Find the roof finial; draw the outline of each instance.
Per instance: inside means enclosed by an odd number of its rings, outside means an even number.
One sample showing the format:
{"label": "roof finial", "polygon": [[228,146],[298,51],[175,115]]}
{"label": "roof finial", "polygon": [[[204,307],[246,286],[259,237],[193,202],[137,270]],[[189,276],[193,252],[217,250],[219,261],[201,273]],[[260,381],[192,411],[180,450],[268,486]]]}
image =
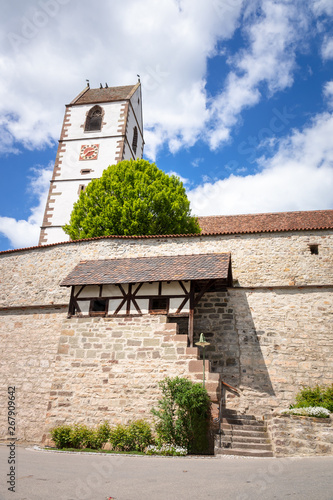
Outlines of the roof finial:
{"label": "roof finial", "polygon": [[105,88],[108,88],[108,85],[106,81],[105,86]]}
{"label": "roof finial", "polygon": [[88,89],[89,87],[90,89],[90,83],[88,79],[86,79]]}
{"label": "roof finial", "polygon": [[139,82],[141,82],[140,77],[139,73],[138,75],[137,73],[138,81]]}
{"label": "roof finial", "polygon": [[100,89],[103,89],[102,83],[100,83]]}

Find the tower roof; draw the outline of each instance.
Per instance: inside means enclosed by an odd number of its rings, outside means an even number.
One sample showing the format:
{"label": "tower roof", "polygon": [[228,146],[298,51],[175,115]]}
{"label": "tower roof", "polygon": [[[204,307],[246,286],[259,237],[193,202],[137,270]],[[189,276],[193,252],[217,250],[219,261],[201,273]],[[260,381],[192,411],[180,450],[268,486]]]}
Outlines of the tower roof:
{"label": "tower roof", "polygon": [[140,85],[139,81],[138,83],[134,85],[114,87],[102,88],[98,88],[94,89],[87,87],[74,99],[71,101],[70,105],[90,104],[99,103],[121,101],[126,100],[131,98],[134,93]]}

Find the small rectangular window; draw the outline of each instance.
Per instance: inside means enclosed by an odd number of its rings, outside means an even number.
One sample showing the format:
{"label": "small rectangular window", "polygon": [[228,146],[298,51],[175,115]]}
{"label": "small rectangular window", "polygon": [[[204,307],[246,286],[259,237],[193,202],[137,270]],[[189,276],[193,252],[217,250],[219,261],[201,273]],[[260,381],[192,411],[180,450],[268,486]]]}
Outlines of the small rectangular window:
{"label": "small rectangular window", "polygon": [[152,313],[161,313],[165,314],[168,312],[169,306],[169,300],[170,299],[162,297],[164,298],[151,298],[149,302],[149,312]]}
{"label": "small rectangular window", "polygon": [[107,299],[103,299],[99,298],[97,299],[92,299],[90,303],[90,315],[94,316],[105,315],[107,311]]}
{"label": "small rectangular window", "polygon": [[82,169],[81,172],[81,174],[88,174],[93,170],[89,169]]}
{"label": "small rectangular window", "polygon": [[79,185],[78,192],[79,196],[80,194],[80,193],[85,191],[86,186],[84,185]]}
{"label": "small rectangular window", "polygon": [[319,248],[318,244],[311,244],[310,246],[309,244],[310,253],[313,255],[318,255],[319,253]]}

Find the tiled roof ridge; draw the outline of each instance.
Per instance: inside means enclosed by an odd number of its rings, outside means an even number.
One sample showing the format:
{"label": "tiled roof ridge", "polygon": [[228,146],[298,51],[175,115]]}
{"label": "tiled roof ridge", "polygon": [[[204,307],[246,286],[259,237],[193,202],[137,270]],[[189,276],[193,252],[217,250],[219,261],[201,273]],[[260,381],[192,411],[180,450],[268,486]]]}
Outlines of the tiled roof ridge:
{"label": "tiled roof ridge", "polygon": [[333,209],[324,209],[322,210],[306,210],[278,212],[268,212],[252,213],[232,214],[224,215],[222,214],[218,215],[198,216],[198,218],[206,218],[211,217],[209,218],[232,217],[245,217],[268,216],[275,215],[277,216],[293,214],[305,214],[324,213],[328,213],[333,212]]}
{"label": "tiled roof ridge", "polygon": [[328,224],[321,224],[309,223],[302,225],[299,223],[292,227],[248,229],[244,228],[217,230],[210,231],[203,229],[201,233],[197,234],[180,234],[158,235],[137,235],[132,236],[124,235],[112,235],[88,238],[84,239],[51,243],[44,245],[40,245],[23,248],[0,251],[0,255],[14,252],[39,249],[65,244],[72,244],[107,239],[143,239],[170,238],[216,236],[221,235],[244,234],[266,233],[283,232],[320,230],[333,229],[333,209],[325,210],[303,211],[289,212],[279,212],[255,214],[229,215],[201,216],[198,217],[199,222],[209,222],[209,219],[223,219],[231,221],[236,219],[241,220],[242,217],[257,219],[262,218],[267,218],[273,215],[283,220],[283,217],[291,215],[298,215],[303,214],[304,216],[311,214],[312,216],[324,214],[328,216],[332,221]]}
{"label": "tiled roof ridge", "polygon": [[140,85],[139,81],[138,83],[132,85],[112,86],[99,88],[95,88],[87,87],[74,99],[71,102],[68,106],[73,106],[83,104],[110,102],[125,101],[130,100],[133,95],[137,89]]}

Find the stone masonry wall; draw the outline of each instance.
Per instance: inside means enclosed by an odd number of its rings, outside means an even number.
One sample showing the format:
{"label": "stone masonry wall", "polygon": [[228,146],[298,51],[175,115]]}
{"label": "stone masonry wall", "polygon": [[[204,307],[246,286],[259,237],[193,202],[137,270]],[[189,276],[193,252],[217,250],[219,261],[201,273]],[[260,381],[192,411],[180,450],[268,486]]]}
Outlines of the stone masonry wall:
{"label": "stone masonry wall", "polygon": [[[0,365],[1,387],[1,411],[5,412],[7,386],[15,384],[18,388],[18,437],[31,441],[39,439],[57,422],[84,420],[88,423],[97,423],[105,418],[118,421],[149,415],[149,410],[156,394],[159,377],[185,374],[195,379],[201,379],[202,364],[196,360],[196,350],[186,349],[186,338],[181,335],[166,340],[166,325],[150,315],[133,319],[107,318],[66,319],[70,290],[58,285],[80,260],[199,253],[231,252],[234,278],[238,287],[204,295],[195,312],[194,327],[196,340],[202,331],[211,343],[206,356],[211,360],[214,371],[221,374],[224,381],[239,390],[239,397],[227,390],[226,407],[260,416],[289,406],[302,385],[331,384],[333,372],[333,290],[331,286],[333,275],[332,257],[333,237],[324,231],[253,235],[180,238],[133,239],[110,239],[51,246],[0,254],[1,281],[0,286],[0,339],[4,354]],[[319,243],[319,255],[311,255],[307,245]],[[1,433],[6,429],[6,416],[1,412]]]}
{"label": "stone masonry wall", "polygon": [[48,401],[52,383],[55,364],[55,357],[58,350],[59,334],[63,320],[66,318],[67,312],[65,308],[47,308],[30,311],[22,310],[0,313],[1,330],[0,335],[1,349],[0,378],[1,382],[0,399],[0,439],[5,439],[8,426],[7,421],[7,405],[8,399],[7,390],[8,386],[16,386],[16,397],[15,401],[17,409],[16,422],[16,437],[21,440],[38,442],[41,436],[41,430],[44,426]]}
{"label": "stone masonry wall", "polygon": [[[47,310],[24,316],[20,312],[4,315],[8,329],[7,335],[2,335],[1,341],[5,348],[7,363],[1,365],[0,377],[3,382],[1,393],[1,430],[0,439],[6,439],[7,426],[6,422],[7,386],[16,386],[17,422],[16,437],[20,440],[31,442],[48,442],[50,429],[56,425],[75,422],[95,426],[107,420],[111,425],[141,418],[152,421],[151,408],[157,404],[160,393],[158,382],[166,376],[184,376],[195,381],[202,381],[202,362],[197,360],[198,348],[187,348],[187,335],[176,335],[177,325],[167,324],[165,316],[152,316],[113,318],[67,318],[63,308],[58,311]],[[218,401],[218,375],[209,373],[207,364],[207,389],[213,400]]]}
{"label": "stone masonry wall", "polygon": [[333,432],[332,419],[285,415],[286,416],[275,416],[267,421],[267,426],[271,439],[275,456],[292,456],[329,455],[333,455]]}
{"label": "stone masonry wall", "polygon": [[[333,235],[326,231],[306,231],[302,232],[269,233],[246,235],[234,235],[202,236],[198,237],[127,239],[112,238],[78,243],[60,244],[53,246],[0,254],[0,274],[2,278],[0,293],[0,307],[63,304],[69,303],[69,290],[58,285],[80,260],[173,255],[231,252],[233,276],[241,287],[326,285],[333,283]],[[308,244],[319,244],[319,255],[311,255]]]}
{"label": "stone masonry wall", "polygon": [[195,311],[195,343],[202,331],[211,345],[206,348],[206,356],[212,363],[213,370],[222,374],[222,380],[239,390],[240,397],[227,390],[227,407],[259,416],[277,409],[287,408],[294,400],[296,393],[304,386],[332,384],[333,370],[333,290],[329,288],[297,289],[276,289],[244,290],[235,288],[224,292],[208,293],[203,297]]}

